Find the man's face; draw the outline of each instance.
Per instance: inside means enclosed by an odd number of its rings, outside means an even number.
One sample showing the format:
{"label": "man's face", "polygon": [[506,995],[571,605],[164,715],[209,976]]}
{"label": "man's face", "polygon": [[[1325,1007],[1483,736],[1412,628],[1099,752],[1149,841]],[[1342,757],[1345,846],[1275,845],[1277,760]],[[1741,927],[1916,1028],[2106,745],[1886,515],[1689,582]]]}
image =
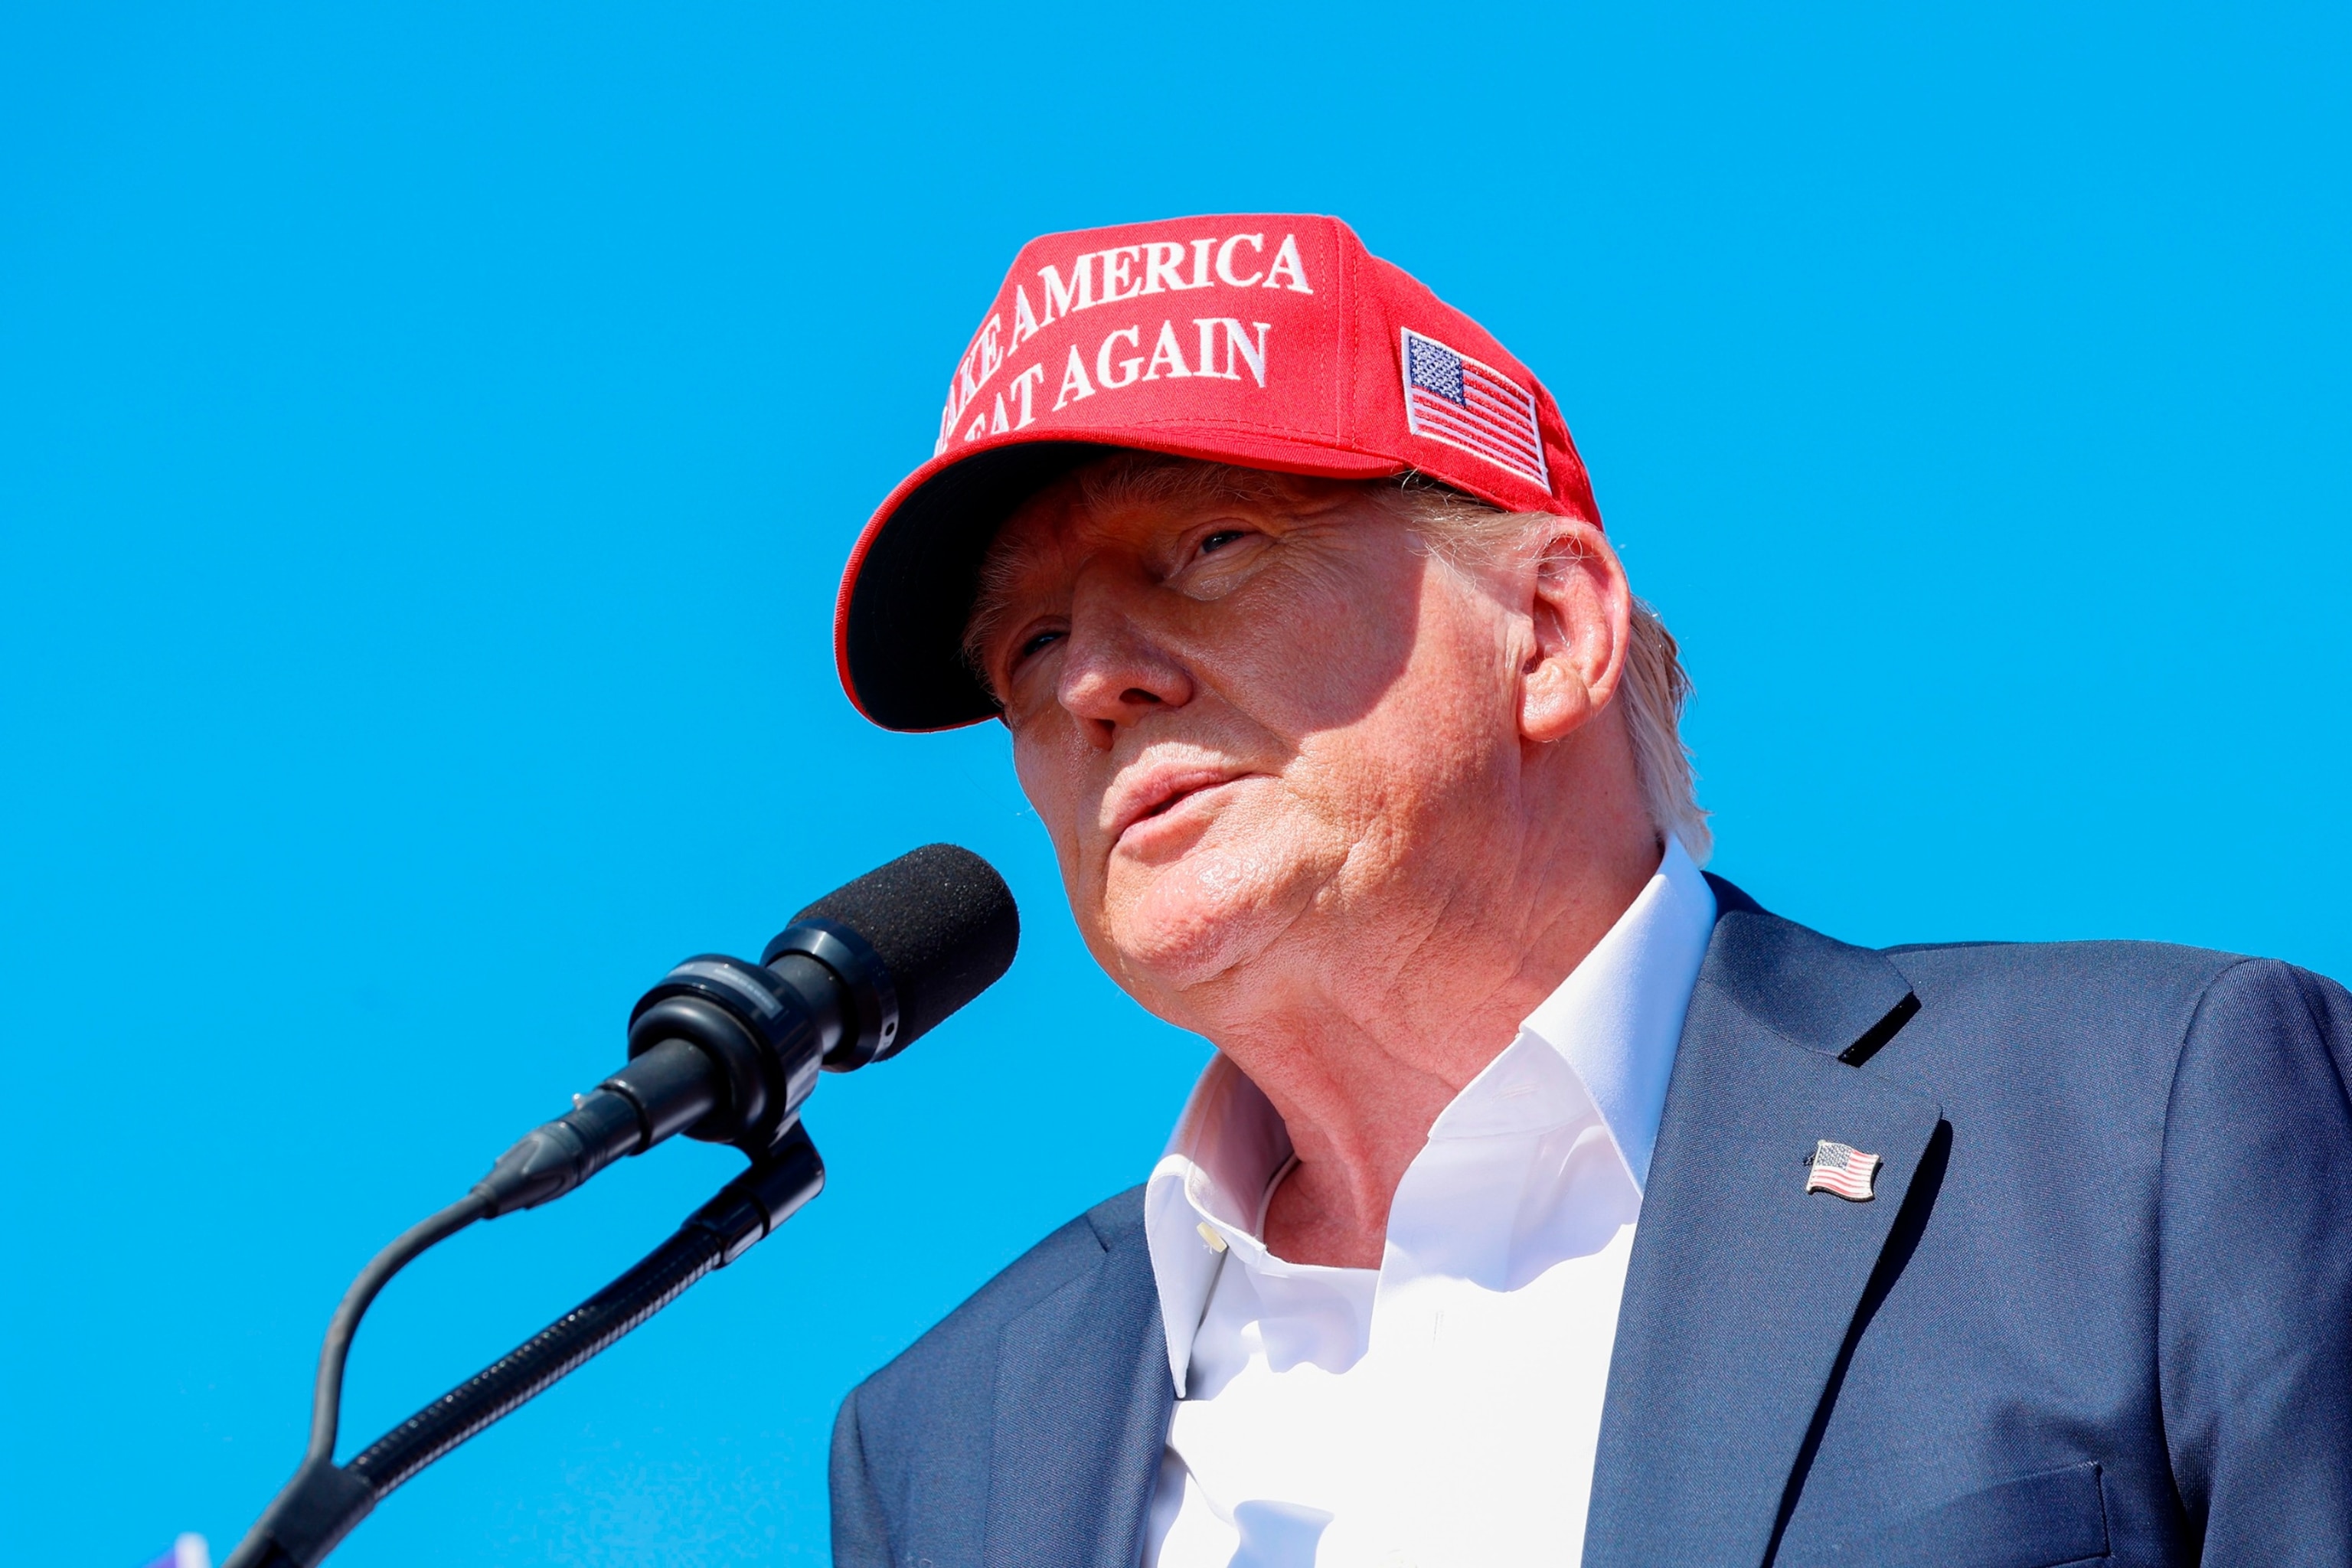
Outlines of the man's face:
{"label": "man's face", "polygon": [[992,549],[974,647],[1005,712],[1022,785],[1053,837],[1076,918],[1097,957],[1139,999],[1171,1019],[1198,1027],[1202,1003],[1246,970],[1254,988],[1331,970],[1333,959],[1374,942],[1399,961],[1478,887],[1484,859],[1514,852],[1502,807],[1519,778],[1517,675],[1529,647],[1524,623],[1480,583],[1433,560],[1381,496],[1361,486],[1268,476],[1255,492],[1155,499],[1148,486],[1091,502],[1080,479],[1042,493],[1013,517]]}

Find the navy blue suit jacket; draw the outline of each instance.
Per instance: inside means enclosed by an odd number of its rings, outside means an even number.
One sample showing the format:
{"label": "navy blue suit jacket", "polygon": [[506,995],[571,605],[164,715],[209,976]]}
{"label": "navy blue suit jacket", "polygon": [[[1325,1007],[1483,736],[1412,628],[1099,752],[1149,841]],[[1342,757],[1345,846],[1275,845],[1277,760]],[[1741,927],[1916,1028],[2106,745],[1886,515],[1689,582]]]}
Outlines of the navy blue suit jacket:
{"label": "navy blue suit jacket", "polygon": [[[2352,997],[2333,982],[2274,963],[2144,943],[1976,944],[1860,950],[1777,918],[1717,879],[1720,911],[1679,1044],[1624,1290],[1594,1474],[1584,1560],[1589,1568],[1833,1563],[2034,1568],[2077,1563],[2352,1565]],[[1134,1568],[1173,1401],[1138,1188],[1108,1200],[1049,1237],[847,1398],[836,1425],[832,1475],[835,1562],[876,1568]],[[1825,1137],[1884,1155],[1874,1202],[1804,1194],[1805,1157]]]}

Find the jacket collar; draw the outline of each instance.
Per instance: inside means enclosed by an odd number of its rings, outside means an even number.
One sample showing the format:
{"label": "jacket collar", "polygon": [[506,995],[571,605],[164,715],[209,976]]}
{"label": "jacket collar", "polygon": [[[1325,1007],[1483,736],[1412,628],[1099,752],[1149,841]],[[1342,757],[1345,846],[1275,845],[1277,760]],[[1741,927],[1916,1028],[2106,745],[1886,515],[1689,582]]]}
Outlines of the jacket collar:
{"label": "jacket collar", "polygon": [[[1908,984],[1885,959],[1769,914],[1728,882],[1712,877],[1719,914],[1679,1041],[1622,1300],[1593,1480],[1584,1561],[1588,1568],[1668,1563],[1762,1563],[1773,1547],[1792,1479],[1871,1278],[1941,1118],[1937,1104],[1883,1082],[1859,1067],[1918,1008]],[[1806,1156],[1825,1138],[1881,1156],[1872,1202],[1805,1193]]]}
{"label": "jacket collar", "polygon": [[982,1559],[988,1568],[1133,1568],[1140,1554],[1145,1515],[1152,1492],[1174,1403],[1143,1229],[1139,1190],[1131,1190],[1090,1210],[1085,1217],[1099,1247],[1063,1285],[1006,1323],[999,1342]]}
{"label": "jacket collar", "polygon": [[[1872,1275],[1941,1120],[1937,1104],[1884,1083],[1857,1066],[1918,1009],[1908,985],[1884,958],[1769,915],[1730,883],[1710,877],[1719,909],[1672,1071],[1619,1320],[1586,1534],[1586,1568],[1764,1563],[1773,1547],[1795,1474]],[[1091,1212],[1100,1258],[1005,1326],[997,1369],[985,1562],[1119,1568],[1134,1562],[1174,1398],[1138,1192]],[[1873,1202],[1803,1194],[1805,1154],[1823,1137],[1882,1155]]]}

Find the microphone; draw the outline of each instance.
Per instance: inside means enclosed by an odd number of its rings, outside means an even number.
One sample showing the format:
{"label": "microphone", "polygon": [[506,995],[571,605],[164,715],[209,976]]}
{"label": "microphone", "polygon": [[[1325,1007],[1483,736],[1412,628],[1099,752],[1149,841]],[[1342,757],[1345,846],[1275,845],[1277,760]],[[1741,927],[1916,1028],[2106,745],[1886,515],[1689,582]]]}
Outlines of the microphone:
{"label": "microphone", "polygon": [[485,1203],[483,1219],[539,1205],[571,1192],[617,1158],[642,1152],[677,1134],[736,1145],[757,1161],[790,1134],[820,1070],[845,1072],[896,1055],[1000,978],[1014,959],[1020,923],[1011,891],[985,859],[942,842],[915,849],[808,905],[766,946],[758,963],[710,953],[681,962],[639,1000],[630,1016],[627,1065],[509,1149],[471,1193]]}
{"label": "microphone", "polygon": [[[1010,966],[1019,942],[1018,915],[1009,889],[985,860],[956,846],[933,843],[890,862],[807,906],[765,949],[759,963],[707,954],[679,963],[639,1000],[630,1016],[628,1064],[511,1148],[466,1196],[416,1225],[378,1253],[344,1293],[322,1345],[304,1463],[225,1563],[223,1568],[313,1568],[389,1492],[618,1340],[711,1269],[730,1265],[822,1190],[824,1166],[797,1115],[822,1070],[848,1071],[897,1054],[994,983]],[[753,1163],[634,1268],[505,1357],[425,1407],[343,1467],[333,1461],[346,1355],[361,1320],[385,1282],[425,1250],[472,1224],[561,1197],[618,1157],[638,1153],[678,1133],[740,1147]]]}

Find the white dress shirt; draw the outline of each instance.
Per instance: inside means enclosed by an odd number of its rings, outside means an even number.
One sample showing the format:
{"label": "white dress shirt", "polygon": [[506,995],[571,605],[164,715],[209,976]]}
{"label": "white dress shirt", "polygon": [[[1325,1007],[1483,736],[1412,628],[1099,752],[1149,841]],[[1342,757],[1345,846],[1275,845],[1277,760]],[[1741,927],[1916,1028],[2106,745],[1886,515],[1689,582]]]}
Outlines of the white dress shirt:
{"label": "white dress shirt", "polygon": [[1378,1270],[1293,1264],[1270,1254],[1261,1240],[1265,1205],[1292,1152],[1284,1126],[1263,1094],[1222,1054],[1205,1070],[1146,1190],[1147,1231],[1178,1399],[1149,1523],[1144,1568],[1474,1568],[1580,1562],[1597,1437],[1625,1268],[1680,1030],[1717,913],[1713,893],[1678,841],[1669,840],[1660,868],[1631,907],[1495,1060],[1444,1110],[1397,1189]]}

